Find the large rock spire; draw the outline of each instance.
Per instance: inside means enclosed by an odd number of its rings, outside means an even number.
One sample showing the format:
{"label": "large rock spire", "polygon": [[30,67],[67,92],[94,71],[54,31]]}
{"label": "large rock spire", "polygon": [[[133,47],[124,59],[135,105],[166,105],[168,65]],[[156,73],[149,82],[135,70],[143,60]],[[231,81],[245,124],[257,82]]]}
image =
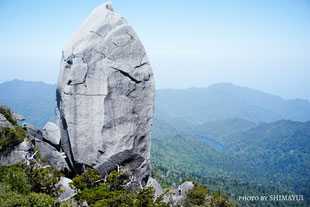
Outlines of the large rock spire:
{"label": "large rock spire", "polygon": [[56,109],[57,117],[57,123],[61,130],[61,145],[75,171],[80,172],[87,167],[91,167],[103,174],[117,168],[117,165],[129,165],[132,171],[135,185],[145,184],[150,174],[150,148],[151,128],[153,115],[154,83],[152,71],[144,48],[135,32],[123,17],[114,12],[110,1],[93,10],[74,35],[72,39],[63,50],[56,97],[57,103]]}

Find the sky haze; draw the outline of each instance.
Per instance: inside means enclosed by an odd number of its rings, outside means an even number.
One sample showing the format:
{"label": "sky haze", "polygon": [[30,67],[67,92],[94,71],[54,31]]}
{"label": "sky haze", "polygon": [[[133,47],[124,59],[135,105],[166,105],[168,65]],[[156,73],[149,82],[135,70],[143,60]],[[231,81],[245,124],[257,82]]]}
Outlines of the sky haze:
{"label": "sky haze", "polygon": [[[114,10],[124,16],[133,27],[144,45],[151,63],[155,75],[156,88],[176,88],[205,87],[218,82],[231,82],[235,84],[259,90],[288,99],[297,98],[310,99],[310,1],[304,0],[252,0],[225,0],[215,1],[207,0],[185,1],[138,1],[114,0],[113,4]],[[94,8],[105,2],[97,0],[79,1],[68,0],[64,1],[56,0],[37,1],[33,0],[0,0],[0,47],[0,82],[15,79],[38,81],[53,83],[57,82],[61,52],[79,26]]]}

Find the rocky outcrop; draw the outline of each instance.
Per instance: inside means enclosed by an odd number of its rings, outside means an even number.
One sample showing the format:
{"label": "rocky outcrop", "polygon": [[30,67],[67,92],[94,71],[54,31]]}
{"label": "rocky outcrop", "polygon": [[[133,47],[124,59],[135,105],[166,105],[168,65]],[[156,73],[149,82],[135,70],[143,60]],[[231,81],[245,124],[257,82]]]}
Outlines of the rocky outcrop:
{"label": "rocky outcrop", "polygon": [[[147,186],[153,187],[155,191],[155,198],[156,198],[163,194],[164,193],[162,188],[158,182],[158,181],[150,177],[147,183]],[[166,203],[170,202],[169,201],[169,197],[168,195],[164,195],[162,201]]]}
{"label": "rocky outcrop", "polygon": [[[19,163],[21,163],[24,161],[28,161],[33,158],[32,156],[34,153],[34,149],[32,144],[29,139],[25,138],[21,139],[21,143],[8,146],[5,148],[0,147],[0,165],[4,165],[9,166]],[[3,140],[1,139],[6,139],[3,127],[8,127],[14,130],[15,132],[15,127],[11,124],[1,112],[0,114],[0,138],[2,142]],[[9,108],[5,107],[6,110],[10,111]]]}
{"label": "rocky outcrop", "polygon": [[5,116],[0,113],[0,132],[4,127],[8,127],[14,129],[14,127],[5,117]]}
{"label": "rocky outcrop", "polygon": [[155,197],[157,197],[161,195],[162,193],[163,195],[163,191],[160,185],[157,180],[154,179],[150,177],[147,183],[147,186],[153,187],[155,191]]}
{"label": "rocky outcrop", "polygon": [[[58,140],[57,142],[57,138],[59,141],[59,131],[57,135],[57,130],[58,126],[52,123],[48,123],[45,125],[47,130],[43,133],[38,129],[32,125],[28,123],[25,122],[22,126],[28,133],[28,137],[34,145],[39,151],[41,155],[48,163],[53,169],[55,169],[59,170],[67,176],[71,175],[71,169],[66,160],[66,156],[64,153],[60,152],[60,148],[55,148],[60,145]],[[45,138],[44,135],[48,135]],[[57,137],[54,138],[53,135]],[[54,147],[53,143],[55,143]]]}
{"label": "rocky outcrop", "polygon": [[12,149],[8,151],[2,152],[0,154],[0,165],[12,166],[13,164],[22,163],[24,159],[26,161],[34,152],[33,146],[32,145],[29,140],[25,139],[24,141]]}
{"label": "rocky outcrop", "polygon": [[34,141],[34,139],[38,139],[42,140],[43,138],[42,132],[38,129],[32,125],[28,123],[24,122],[22,126],[22,128],[28,132],[28,138],[32,141]]}
{"label": "rocky outcrop", "polygon": [[26,119],[24,117],[18,114],[13,113],[12,115],[15,120],[19,121],[23,121]]}
{"label": "rocky outcrop", "polygon": [[61,130],[61,145],[76,172],[80,172],[87,167],[95,168],[100,174],[105,174],[112,170],[116,169],[117,165],[129,165],[132,171],[134,179],[134,185],[146,184],[150,173],[150,143],[152,119],[153,115],[154,84],[152,71],[144,48],[135,32],[123,17],[113,11],[111,3],[109,2],[96,8],[83,23],[63,51],[56,95],[57,105],[56,111],[58,124]]}
{"label": "rocky outcrop", "polygon": [[49,122],[44,126],[43,131],[43,139],[47,142],[48,142],[52,145],[56,147],[59,147],[60,143],[61,135],[59,127],[55,123]]}
{"label": "rocky outcrop", "polygon": [[190,191],[189,190],[194,188],[194,184],[190,181],[187,181],[178,186],[178,187],[173,194],[172,199],[172,206],[182,206],[187,197],[186,192]]}
{"label": "rocky outcrop", "polygon": [[[41,155],[41,158],[44,158],[52,168],[59,170],[67,176],[70,176],[71,170],[66,160],[66,155],[57,149],[51,145],[59,146],[60,136],[60,132],[59,127],[55,124],[48,122],[44,128],[44,133],[35,127],[25,122],[21,127],[28,132],[28,136],[24,138],[24,141],[14,147],[10,147],[0,151],[0,165],[5,165],[10,166],[14,164],[21,163],[24,161],[29,164],[30,162],[35,161],[34,156],[37,152]],[[13,125],[0,113],[0,133],[3,127],[9,127],[15,129]],[[39,152],[35,149],[35,146],[39,151]],[[2,140],[6,137],[1,137]]]}
{"label": "rocky outcrop", "polygon": [[74,189],[71,188],[69,184],[70,182],[71,184],[72,180],[68,178],[64,177],[61,177],[60,182],[59,180],[59,185],[61,185],[61,190],[62,190],[61,194],[57,197],[57,201],[60,202],[67,201],[75,195]]}

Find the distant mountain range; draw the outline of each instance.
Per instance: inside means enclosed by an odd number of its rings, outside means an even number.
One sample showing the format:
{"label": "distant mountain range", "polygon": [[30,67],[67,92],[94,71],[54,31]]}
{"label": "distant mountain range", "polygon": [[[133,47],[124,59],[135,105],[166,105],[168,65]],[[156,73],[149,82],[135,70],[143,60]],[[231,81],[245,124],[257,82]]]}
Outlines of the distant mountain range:
{"label": "distant mountain range", "polygon": [[14,112],[22,115],[25,117],[27,122],[32,124],[37,127],[42,129],[45,124],[49,121],[55,122],[55,104],[56,84],[48,84],[41,82],[35,82],[16,80],[0,83],[0,105],[6,105],[10,107]]}
{"label": "distant mountain range", "polygon": [[[229,83],[218,83],[205,88],[193,88],[181,90],[173,89],[164,89],[156,91],[155,104],[155,118],[171,123],[175,123],[179,126],[183,124],[187,126],[189,124],[203,124],[210,121],[223,120],[237,118],[255,122],[271,122],[283,119],[298,121],[306,121],[310,120],[310,102],[301,99],[287,100],[255,90],[244,87],[240,87]],[[31,123],[41,129],[47,121],[55,121],[55,96],[56,84],[48,84],[41,82],[32,82],[16,80],[0,83],[0,104],[5,104],[12,108],[14,112],[19,113],[25,116],[27,122]]]}
{"label": "distant mountain range", "polygon": [[237,86],[230,83],[218,83],[205,88],[191,88],[183,90],[169,89],[157,90],[155,100],[155,117],[156,117],[169,122],[177,120],[181,120],[194,123],[202,123],[219,120],[238,118],[255,122],[271,122],[283,119],[298,121],[305,121],[310,120],[310,103],[306,100],[299,99],[289,100],[285,100],[279,97],[244,87]]}

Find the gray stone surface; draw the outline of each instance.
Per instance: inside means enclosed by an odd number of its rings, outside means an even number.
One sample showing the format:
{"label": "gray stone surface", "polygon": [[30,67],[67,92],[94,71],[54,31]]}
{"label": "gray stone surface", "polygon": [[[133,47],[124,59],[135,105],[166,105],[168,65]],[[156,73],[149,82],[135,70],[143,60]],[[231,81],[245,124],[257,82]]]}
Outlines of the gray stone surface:
{"label": "gray stone surface", "polygon": [[175,206],[182,206],[187,197],[186,194],[190,189],[194,188],[194,184],[190,181],[187,181],[178,186],[178,187],[175,191],[172,197],[172,205]]}
{"label": "gray stone surface", "polygon": [[15,120],[19,121],[23,121],[26,119],[24,117],[18,114],[13,113],[12,115]]}
{"label": "gray stone surface", "polygon": [[22,128],[28,132],[28,138],[32,141],[34,141],[34,139],[38,139],[42,140],[43,138],[42,132],[38,129],[32,125],[26,122],[24,122],[22,126]]}
{"label": "gray stone surface", "polygon": [[155,196],[157,197],[162,194],[163,194],[163,191],[160,185],[157,180],[154,179],[150,177],[147,183],[147,186],[150,186],[154,188],[155,190]]}
{"label": "gray stone surface", "polygon": [[57,105],[56,109],[57,123],[61,130],[61,144],[63,149],[68,156],[76,172],[80,172],[88,166],[95,168],[99,173],[104,174],[116,168],[116,165],[129,165],[133,171],[134,179],[133,185],[146,184],[150,173],[150,148],[151,128],[153,115],[154,83],[152,71],[145,50],[136,33],[123,17],[113,11],[111,1],[96,8],[92,12],[79,28],[63,51],[56,95]]}
{"label": "gray stone surface", "polygon": [[66,175],[67,175],[70,173],[70,169],[62,153],[58,152],[57,149],[42,140],[38,139],[35,139],[35,146],[37,147],[41,154],[44,159],[48,162],[50,166],[54,169],[60,170],[62,172]]}
{"label": "gray stone surface", "polygon": [[[155,190],[155,197],[157,197],[163,194],[164,193],[162,188],[158,182],[158,181],[153,178],[150,177],[147,183],[147,186],[150,186],[154,188]],[[170,202],[169,201],[169,196],[165,195],[164,194],[163,199],[162,201],[166,203]]]}
{"label": "gray stone surface", "polygon": [[49,122],[44,126],[43,130],[42,135],[43,133],[43,139],[48,142],[54,146],[58,147],[60,143],[61,135],[59,127],[55,123]]}
{"label": "gray stone surface", "polygon": [[194,184],[190,181],[187,181],[178,186],[178,188],[178,189],[177,190],[176,188],[176,194],[178,191],[179,188],[180,190],[181,188],[181,194],[184,196],[186,196],[186,192],[189,191],[189,190],[194,188]]}
{"label": "gray stone surface", "polygon": [[0,131],[5,127],[9,127],[13,129],[14,129],[14,126],[8,121],[7,120],[4,115],[0,114]]}
{"label": "gray stone surface", "polygon": [[7,152],[4,152],[0,153],[0,165],[4,165],[9,166],[14,165],[12,164],[22,163],[22,160],[26,160],[26,156],[33,152],[33,147],[30,142],[26,139],[24,141],[11,150]]}
{"label": "gray stone surface", "polygon": [[63,191],[59,196],[58,198],[57,196],[57,201],[61,202],[66,201],[67,201],[75,195],[74,189],[70,188],[69,183],[73,182],[72,181],[71,179],[65,177],[61,177],[61,179],[59,183],[61,186],[61,190]]}

